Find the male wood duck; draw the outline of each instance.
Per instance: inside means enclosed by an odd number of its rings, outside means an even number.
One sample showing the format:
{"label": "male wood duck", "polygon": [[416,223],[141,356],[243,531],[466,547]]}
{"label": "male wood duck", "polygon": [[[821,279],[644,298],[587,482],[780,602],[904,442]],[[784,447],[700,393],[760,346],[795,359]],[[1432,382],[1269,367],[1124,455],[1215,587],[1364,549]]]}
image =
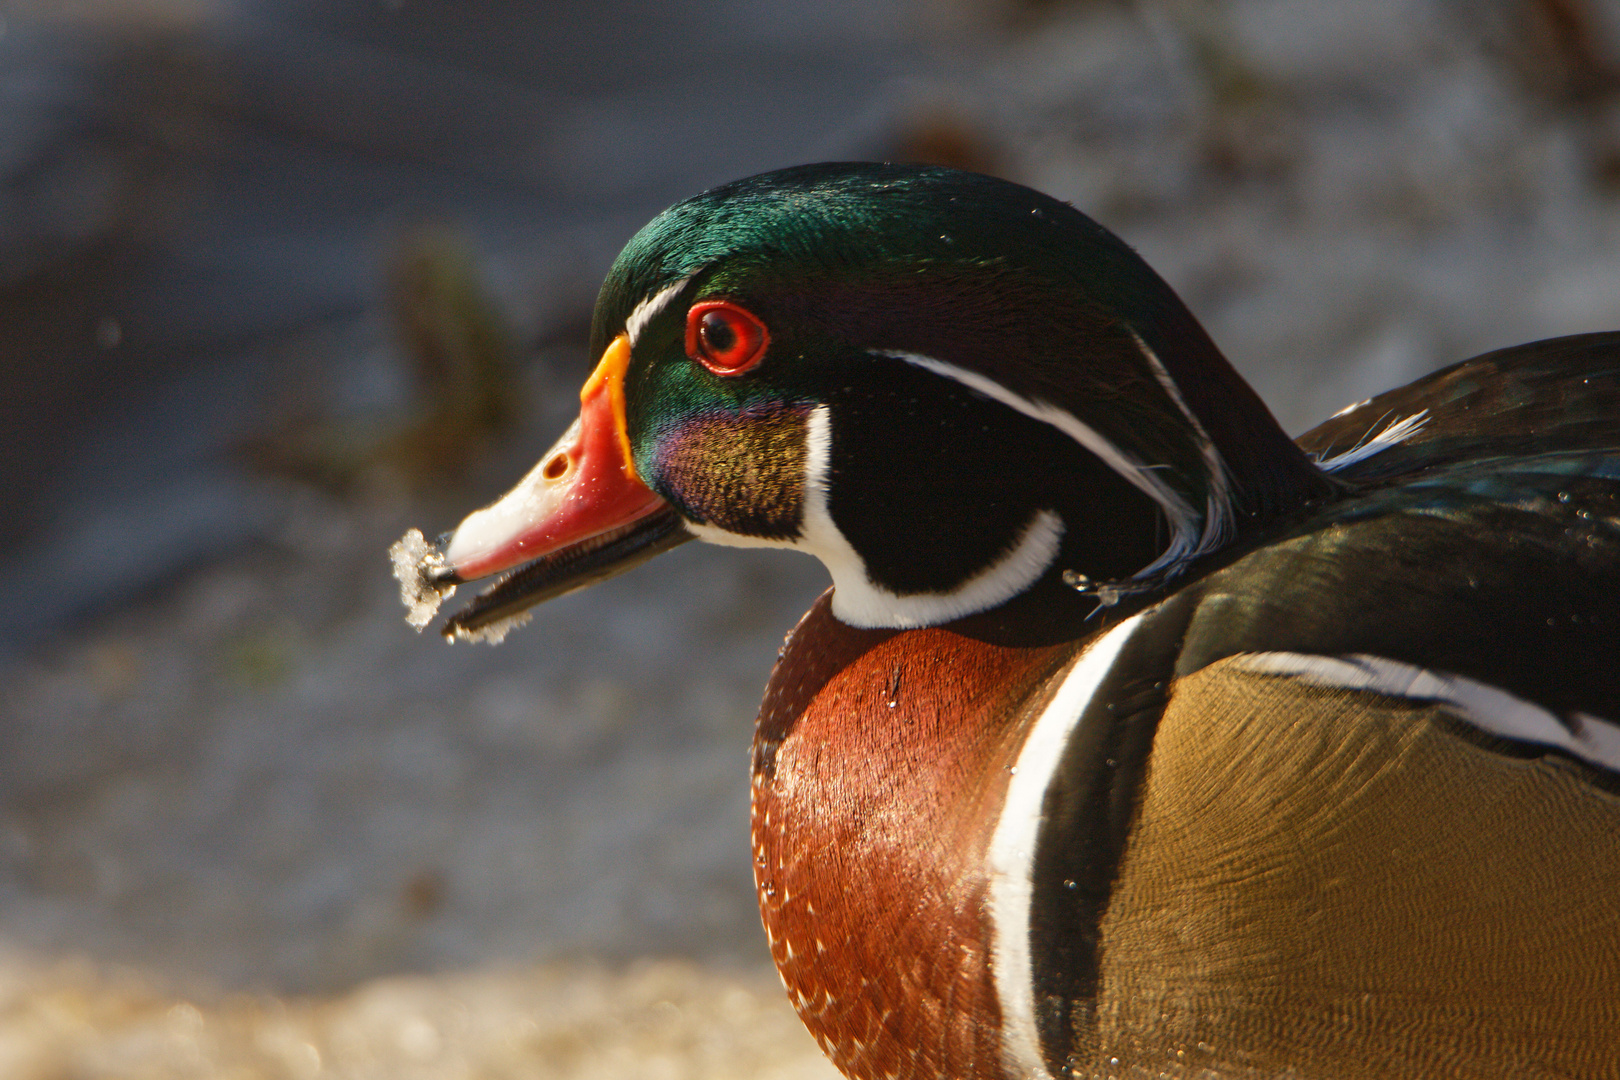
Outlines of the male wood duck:
{"label": "male wood duck", "polygon": [[752,746],[752,839],[758,898],[771,951],[795,1008],[825,1051],[848,1077],[1617,1077],[1620,1058],[1620,332],[1563,338],[1486,354],[1362,403],[1292,442],[1165,283],[1121,241],[1068,205],[1009,182],[928,166],[823,163],[740,180],[672,207],[630,240],[600,291],[580,418],[515,489],[432,546],[413,531],[394,556],[417,626],[456,583],[507,572],[444,629],[449,637],[498,637],[529,604],[612,575],[686,539],[805,550],[824,561],[834,582],[789,636],[767,687]]}

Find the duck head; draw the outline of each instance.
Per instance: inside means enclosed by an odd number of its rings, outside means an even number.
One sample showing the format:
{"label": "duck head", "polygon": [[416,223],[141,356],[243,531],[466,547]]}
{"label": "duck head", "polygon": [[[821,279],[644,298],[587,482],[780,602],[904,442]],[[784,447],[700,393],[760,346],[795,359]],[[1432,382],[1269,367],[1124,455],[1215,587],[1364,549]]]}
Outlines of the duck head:
{"label": "duck head", "polygon": [[917,627],[989,610],[1030,591],[1074,592],[1061,582],[1106,583],[1112,590],[1152,590],[1251,528],[1327,491],[1329,482],[1286,437],[1168,286],[1123,242],[1068,205],[1007,181],[935,167],[826,163],[763,174],[709,191],[663,212],[630,241],[608,275],[594,313],[591,348],[600,361],[583,390],[581,417],[510,494],[474,514],[417,561],[420,578],[434,588],[512,570],[446,628],[465,636],[541,600],[606,577],[687,539],[799,549],[821,558],[834,578],[833,613],[859,627]]}

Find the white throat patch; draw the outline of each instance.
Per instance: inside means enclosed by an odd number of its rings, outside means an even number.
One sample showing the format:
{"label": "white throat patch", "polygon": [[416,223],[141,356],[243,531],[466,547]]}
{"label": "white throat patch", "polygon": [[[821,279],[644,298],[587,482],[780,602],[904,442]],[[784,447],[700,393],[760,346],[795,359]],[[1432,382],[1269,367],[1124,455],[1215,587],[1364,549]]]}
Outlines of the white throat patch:
{"label": "white throat patch", "polygon": [[1032,585],[1054,562],[1059,552],[1065,525],[1053,510],[1036,511],[1012,550],[949,593],[896,594],[871,581],[864,561],[833,521],[828,506],[828,476],[833,435],[827,406],[819,406],[809,415],[803,527],[798,547],[819,557],[833,577],[835,590],[831,603],[833,614],[850,626],[904,628],[932,625],[996,606]]}
{"label": "white throat patch", "polygon": [[1003,556],[950,592],[897,594],[871,581],[865,562],[833,521],[828,505],[828,480],[833,434],[828,406],[815,407],[807,417],[807,446],[803,492],[803,518],[799,538],[769,539],[733,533],[710,525],[688,524],[689,530],[702,539],[727,546],[788,548],[814,554],[827,567],[836,587],[831,603],[833,614],[848,625],[864,628],[912,628],[937,624],[994,607],[1027,589],[1053,565],[1060,551],[1065,525],[1054,510],[1039,510],[1032,515],[1015,544]]}

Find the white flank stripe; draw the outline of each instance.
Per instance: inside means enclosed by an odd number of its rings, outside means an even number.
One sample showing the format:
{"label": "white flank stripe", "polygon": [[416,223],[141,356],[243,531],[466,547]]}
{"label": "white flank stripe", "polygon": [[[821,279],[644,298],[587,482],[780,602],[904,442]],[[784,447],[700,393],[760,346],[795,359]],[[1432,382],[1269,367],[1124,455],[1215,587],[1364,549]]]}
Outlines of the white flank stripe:
{"label": "white flank stripe", "polygon": [[1138,576],[1158,570],[1204,550],[1203,529],[1200,517],[1180,494],[1166,484],[1150,466],[1136,460],[1069,412],[1056,406],[1019,395],[984,375],[923,355],[894,351],[876,353],[894,358],[954,380],[1033,419],[1057,428],[1103,461],[1118,474],[1154,500],[1166,515],[1172,532],[1171,541],[1166,551]]}
{"label": "white flank stripe", "polygon": [[643,300],[634,308],[625,323],[625,331],[632,346],[636,344],[639,337],[648,322],[659,314],[686,285],[692,279],[689,275],[669,285]]}
{"label": "white flank stripe", "polygon": [[1575,714],[1573,731],[1549,710],[1489,684],[1363,653],[1340,657],[1273,652],[1242,655],[1233,659],[1243,669],[1259,673],[1292,677],[1311,685],[1356,690],[1439,704],[1474,726],[1499,737],[1557,748],[1592,764],[1611,770],[1620,770],[1620,725],[1586,714]]}
{"label": "white flank stripe", "polygon": [[1051,703],[1037,718],[1018,757],[988,854],[990,909],[994,940],[993,969],[1002,1016],[1003,1062],[1009,1076],[1019,1079],[1050,1077],[1042,1056],[1036,1021],[1029,933],[1033,862],[1047,788],[1072,733],[1127,640],[1132,636],[1144,616],[1138,613],[1096,640],[1075,662],[1059,686]]}

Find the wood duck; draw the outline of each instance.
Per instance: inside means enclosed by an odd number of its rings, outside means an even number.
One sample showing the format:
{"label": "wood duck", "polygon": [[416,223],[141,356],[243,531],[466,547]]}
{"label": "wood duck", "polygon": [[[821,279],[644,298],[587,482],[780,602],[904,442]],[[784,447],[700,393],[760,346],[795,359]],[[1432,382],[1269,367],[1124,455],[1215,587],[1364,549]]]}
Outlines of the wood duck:
{"label": "wood duck", "polygon": [[1126,244],[1066,204],[1008,182],[936,167],[825,163],[740,180],[674,206],[629,241],[599,294],[580,418],[515,489],[432,546],[413,531],[393,555],[418,627],[456,583],[505,574],[444,628],[448,637],[499,637],[529,604],[614,574],[686,539],[805,550],[825,562],[834,583],[789,635],[766,690],[752,745],[752,843],[759,904],[774,960],[795,1008],[827,1054],[848,1077],[1616,1077],[1620,1062],[1620,332],[1562,338],[1486,354],[1347,409],[1293,442],[1168,287]]}

